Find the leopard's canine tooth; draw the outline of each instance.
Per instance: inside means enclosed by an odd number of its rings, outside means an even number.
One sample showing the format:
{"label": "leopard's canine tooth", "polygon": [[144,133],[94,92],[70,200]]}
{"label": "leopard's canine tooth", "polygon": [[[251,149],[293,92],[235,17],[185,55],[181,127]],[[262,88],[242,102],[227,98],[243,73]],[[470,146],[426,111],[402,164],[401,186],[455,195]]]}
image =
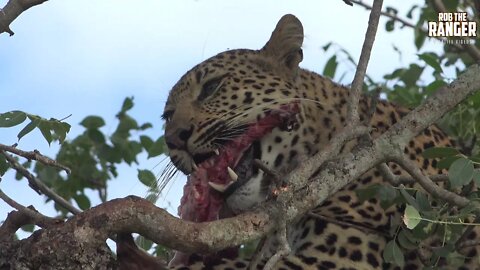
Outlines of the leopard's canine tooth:
{"label": "leopard's canine tooth", "polygon": [[227,167],[227,170],[229,175],[231,179],[231,180],[236,181],[238,179],[238,175],[229,167]]}

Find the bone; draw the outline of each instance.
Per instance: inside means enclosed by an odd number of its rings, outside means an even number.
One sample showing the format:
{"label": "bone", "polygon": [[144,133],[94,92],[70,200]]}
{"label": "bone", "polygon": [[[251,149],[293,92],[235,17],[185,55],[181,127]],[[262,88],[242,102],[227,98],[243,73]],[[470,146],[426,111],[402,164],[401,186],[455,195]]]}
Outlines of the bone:
{"label": "bone", "polygon": [[217,156],[220,154],[218,149],[215,149],[214,152]]}

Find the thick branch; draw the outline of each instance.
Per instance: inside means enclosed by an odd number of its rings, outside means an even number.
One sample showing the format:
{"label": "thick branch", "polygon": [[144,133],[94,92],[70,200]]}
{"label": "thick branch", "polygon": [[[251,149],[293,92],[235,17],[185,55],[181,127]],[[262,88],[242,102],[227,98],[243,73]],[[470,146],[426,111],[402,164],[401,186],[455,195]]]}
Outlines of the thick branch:
{"label": "thick branch", "polygon": [[9,27],[12,22],[23,12],[32,7],[43,3],[48,0],[9,0],[3,9],[0,9],[0,34],[6,32],[10,34],[11,37],[14,33]]}
{"label": "thick branch", "polygon": [[207,223],[195,223],[182,220],[171,215],[163,209],[157,207],[147,200],[133,196],[122,199],[115,199],[83,212],[73,217],[65,223],[64,230],[71,230],[80,235],[83,242],[91,244],[103,244],[109,235],[128,232],[137,232],[157,243],[161,243],[174,249],[189,252],[207,253],[243,243],[247,240],[260,238],[265,233],[272,229],[274,224],[270,220],[270,216],[260,211],[242,214],[234,218],[229,218]]}

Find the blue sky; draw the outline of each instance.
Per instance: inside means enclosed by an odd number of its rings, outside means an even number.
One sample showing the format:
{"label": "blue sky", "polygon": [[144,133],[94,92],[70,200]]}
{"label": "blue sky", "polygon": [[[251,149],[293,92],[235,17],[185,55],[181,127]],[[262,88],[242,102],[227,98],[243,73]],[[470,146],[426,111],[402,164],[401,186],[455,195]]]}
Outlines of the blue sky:
{"label": "blue sky", "polygon": [[[21,110],[48,118],[52,117],[60,119],[72,114],[67,121],[73,126],[68,138],[76,137],[82,130],[78,124],[86,115],[101,115],[109,125],[103,131],[111,134],[116,124],[114,116],[126,96],[135,96],[135,106],[131,113],[140,122],[152,122],[157,129],[149,131],[152,138],[162,134],[160,116],[169,91],[181,75],[201,61],[217,53],[228,49],[241,48],[257,49],[263,46],[280,17],[287,13],[295,14],[303,23],[305,32],[304,55],[303,67],[320,72],[331,54],[325,55],[321,47],[331,41],[341,45],[357,59],[360,52],[369,14],[364,8],[347,6],[341,1],[282,1],[278,0],[260,1],[248,0],[240,1],[200,0],[196,1],[70,0],[51,0],[22,14],[10,27],[16,33],[12,38],[5,34],[0,35],[0,111]],[[413,32],[409,29],[388,33],[384,31],[384,19],[382,19],[367,73],[379,81],[382,75],[417,58],[413,42]],[[112,181],[109,190],[109,199],[135,194],[145,197],[146,189],[136,178],[137,168],[150,169],[157,173],[162,171],[162,158],[147,159],[142,156],[139,167],[121,166],[119,180]],[[30,190],[25,180],[16,181],[11,173],[4,176],[0,184],[3,191],[24,205],[33,205],[47,215],[54,215],[52,206],[43,204],[44,198]],[[37,131],[19,141],[19,148],[26,150],[36,149],[53,157],[58,149],[55,145],[49,147]],[[174,214],[185,179],[181,175],[157,203]],[[0,143],[14,144],[20,127],[12,129],[0,129]],[[421,5],[421,1],[391,1],[384,1],[384,6],[398,6],[402,16],[413,3]],[[348,72],[342,83],[350,84],[354,70],[346,62],[338,68]],[[0,200],[0,221],[12,209]],[[437,50],[442,46],[438,41],[427,41],[426,49]],[[402,58],[393,50],[392,43],[402,51]],[[7,0],[0,0],[0,6],[4,6]]]}

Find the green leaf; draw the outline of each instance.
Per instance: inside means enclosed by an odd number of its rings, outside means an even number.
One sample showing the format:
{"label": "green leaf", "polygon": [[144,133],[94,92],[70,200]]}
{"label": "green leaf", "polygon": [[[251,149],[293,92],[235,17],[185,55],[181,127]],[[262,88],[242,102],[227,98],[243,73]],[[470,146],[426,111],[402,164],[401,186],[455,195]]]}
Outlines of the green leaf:
{"label": "green leaf", "polygon": [[91,140],[96,143],[100,144],[104,144],[105,142],[105,138],[104,134],[97,129],[88,129],[86,132],[86,133]]}
{"label": "green leaf", "polygon": [[394,30],[394,26],[395,22],[394,20],[390,20],[386,22],[385,27],[386,31],[389,32],[393,31]]}
{"label": "green leaf", "polygon": [[83,210],[89,209],[91,206],[91,204],[89,198],[84,194],[79,194],[74,196],[73,197],[73,198],[76,202],[79,207]]}
{"label": "green leaf", "polygon": [[334,77],[336,71],[337,65],[336,55],[333,55],[327,62],[324,68],[323,75],[331,78],[335,78]]}
{"label": "green leaf", "polygon": [[25,126],[18,134],[17,137],[19,141],[22,137],[23,137],[29,133],[37,127],[38,127],[39,123],[40,123],[40,119],[32,119],[30,123]]}
{"label": "green leaf", "polygon": [[144,250],[147,251],[152,247],[153,243],[154,242],[150,240],[143,237],[144,236],[139,235],[135,241],[138,245],[140,247]]}
{"label": "green leaf", "polygon": [[425,33],[422,30],[421,26],[417,26],[414,31],[414,43],[418,51],[422,47],[425,41],[426,37]]}
{"label": "green leaf", "polygon": [[52,136],[50,126],[48,121],[41,121],[38,126],[42,134],[48,143],[49,145],[52,141]]}
{"label": "green leaf", "polygon": [[384,79],[390,80],[393,79],[400,77],[404,72],[405,74],[405,69],[401,68],[400,68],[398,69],[397,69],[390,74],[388,74],[384,75]]}
{"label": "green leaf", "polygon": [[414,5],[408,12],[406,16],[407,18],[412,19],[412,18],[413,14],[412,16],[414,10],[419,7],[417,6],[419,5]]}
{"label": "green leaf", "polygon": [[[447,256],[446,261],[447,259],[447,264],[452,267],[461,267],[465,265],[465,255],[463,255],[459,253],[456,251],[452,252],[450,252]],[[478,258],[477,257],[477,261],[480,261]],[[447,0],[446,2],[448,2]]]}
{"label": "green leaf", "polygon": [[473,173],[473,176],[472,177],[475,182],[477,186],[480,186],[480,169],[475,169]]}
{"label": "green leaf", "polygon": [[417,82],[419,79],[423,71],[423,68],[416,64],[410,64],[408,69],[400,76],[400,79],[404,82],[407,87],[415,86],[416,87],[417,86]]}
{"label": "green leaf", "polygon": [[459,158],[452,163],[449,169],[448,176],[452,187],[460,187],[469,183],[472,179],[474,172],[474,167],[472,161],[468,159],[464,158]]}
{"label": "green leaf", "polygon": [[164,137],[162,136],[160,137],[159,137],[151,147],[147,149],[148,154],[148,158],[154,157],[159,155],[165,152],[165,146]]}
{"label": "green leaf", "polygon": [[360,201],[365,201],[370,199],[376,197],[379,190],[381,186],[380,184],[373,184],[366,187],[367,188],[356,189],[355,192],[358,197]]}
{"label": "green leaf", "polygon": [[30,233],[34,231],[35,225],[31,224],[28,224],[23,226],[22,225],[21,229],[26,232],[30,232]]}
{"label": "green leaf", "polygon": [[326,52],[333,43],[332,42],[328,42],[327,44],[322,47],[322,49]]}
{"label": "green leaf", "polygon": [[18,125],[22,123],[26,120],[26,113],[25,113],[21,111],[9,111],[11,112],[1,113],[0,116],[0,127],[12,127]]}
{"label": "green leaf", "polygon": [[105,125],[105,122],[102,117],[96,116],[88,116],[79,123],[83,126],[88,129],[97,129]]}
{"label": "green leaf", "polygon": [[457,12],[457,8],[459,4],[459,0],[449,0],[447,1],[443,1],[446,9],[448,13],[449,12]]}
{"label": "green leaf", "polygon": [[153,127],[153,126],[152,124],[147,122],[147,123],[142,124],[139,128],[141,130],[145,130]]}
{"label": "green leaf", "polygon": [[428,95],[430,95],[440,88],[448,84],[442,80],[436,80],[434,81],[425,87],[425,90]]}
{"label": "green leaf", "polygon": [[414,207],[414,208],[419,209],[419,206],[416,201],[414,197],[407,191],[403,188],[402,189],[401,187],[400,192],[407,202],[409,204]]}
{"label": "green leaf", "polygon": [[395,8],[387,6],[386,8],[386,12],[390,14],[396,15],[398,12],[399,11]]}
{"label": "green leaf", "polygon": [[133,97],[126,97],[122,105],[121,112],[121,113],[125,113],[126,112],[132,108],[133,108],[134,104],[133,101]]}
{"label": "green leaf", "polygon": [[[397,239],[399,246],[405,249],[409,250],[413,250],[418,249],[418,243],[419,241],[414,238],[407,230],[401,230],[398,235],[397,238]],[[412,240],[416,240],[417,241],[412,241]]]}
{"label": "green leaf", "polygon": [[449,147],[435,147],[433,148],[429,148],[423,151],[422,155],[426,158],[442,158],[459,155],[460,153],[457,149]]}
{"label": "green leaf", "polygon": [[152,139],[149,137],[145,135],[141,135],[140,138],[140,142],[143,148],[147,150],[151,148],[154,143]]}
{"label": "green leaf", "polygon": [[455,162],[458,158],[459,160],[460,156],[451,156],[440,160],[441,161],[437,162],[436,168],[439,169],[448,169],[454,161]]}
{"label": "green leaf", "polygon": [[156,186],[157,182],[157,180],[153,173],[149,170],[142,170],[138,169],[138,178],[144,185],[148,187],[152,187]]}
{"label": "green leaf", "polygon": [[385,261],[389,263],[392,263],[398,266],[402,267],[405,265],[405,261],[404,256],[402,251],[395,241],[396,240],[392,240],[387,243],[383,252],[383,256]]}
{"label": "green leaf", "polygon": [[1,155],[0,156],[0,177],[4,175],[6,171],[10,168],[9,163],[6,161],[5,156]]}
{"label": "green leaf", "polygon": [[416,200],[418,207],[419,211],[423,212],[430,211],[432,210],[429,199],[428,198],[423,192],[419,191],[417,191],[416,196]]}
{"label": "green leaf", "polygon": [[427,64],[433,68],[434,68],[435,72],[440,73],[444,72],[443,71],[441,66],[438,60],[439,60],[439,57],[436,55],[432,53],[424,53],[422,54],[417,54],[420,59],[421,59]]}
{"label": "green leaf", "polygon": [[398,193],[397,189],[389,185],[381,185],[379,189],[378,190],[377,194],[381,201],[389,201],[393,200],[397,197]]}
{"label": "green leaf", "polygon": [[407,205],[405,211],[404,215],[403,220],[408,229],[413,229],[420,223],[421,219],[421,217],[419,213],[416,208],[410,205]]}
{"label": "green leaf", "polygon": [[54,119],[49,121],[51,122],[51,128],[54,132],[55,136],[56,135],[59,142],[59,143],[63,143],[66,137],[66,134],[70,131],[70,127],[71,127],[68,123],[57,121],[59,120]]}

